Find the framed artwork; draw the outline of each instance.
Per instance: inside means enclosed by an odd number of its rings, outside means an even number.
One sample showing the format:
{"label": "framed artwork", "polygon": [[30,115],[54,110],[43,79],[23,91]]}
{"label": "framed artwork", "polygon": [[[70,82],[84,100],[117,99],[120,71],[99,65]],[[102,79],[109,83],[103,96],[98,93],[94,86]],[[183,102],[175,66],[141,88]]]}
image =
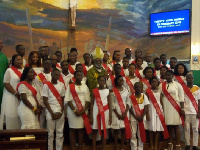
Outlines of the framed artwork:
{"label": "framed artwork", "polygon": [[192,55],[192,63],[195,64],[199,64],[199,55]]}

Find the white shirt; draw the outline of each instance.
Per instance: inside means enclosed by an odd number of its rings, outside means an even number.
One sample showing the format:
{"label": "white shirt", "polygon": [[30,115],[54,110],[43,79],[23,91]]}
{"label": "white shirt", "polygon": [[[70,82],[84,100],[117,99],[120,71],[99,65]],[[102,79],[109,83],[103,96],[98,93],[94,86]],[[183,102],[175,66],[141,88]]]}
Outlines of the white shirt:
{"label": "white shirt", "polygon": [[[58,112],[62,113],[61,108],[62,110],[61,106],[54,95],[53,94],[47,85],[48,84],[44,84],[42,92],[42,96],[46,97],[48,98],[48,102],[51,108],[54,113],[57,112]],[[57,84],[53,84],[53,85],[57,90],[61,97],[64,97],[65,95],[65,89],[64,84],[58,81],[57,80]],[[47,112],[46,116],[48,121],[49,120],[53,118],[52,117],[49,111],[46,108],[46,114]]]}
{"label": "white shirt", "polygon": [[[185,93],[184,96],[184,106],[185,114],[197,114],[195,109],[191,101]],[[198,86],[194,85],[192,89],[191,90],[194,97],[197,103],[198,106],[198,100],[200,100],[200,90]]]}
{"label": "white shirt", "polygon": [[[137,98],[138,101],[140,99],[140,103],[138,103],[140,110],[143,110],[145,106],[150,104],[148,99],[146,95],[142,93],[141,92],[141,96],[139,99]],[[130,116],[130,120],[132,121],[136,121],[136,120],[131,114]],[[132,102],[131,103],[131,107],[133,108],[134,114],[135,112],[134,107]],[[135,113],[135,115],[136,115],[136,114]]]}

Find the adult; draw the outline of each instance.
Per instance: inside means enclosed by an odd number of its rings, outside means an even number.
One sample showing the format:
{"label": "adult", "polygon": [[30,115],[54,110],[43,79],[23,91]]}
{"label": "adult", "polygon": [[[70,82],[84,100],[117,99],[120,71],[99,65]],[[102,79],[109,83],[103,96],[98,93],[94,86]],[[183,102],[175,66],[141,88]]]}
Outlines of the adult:
{"label": "adult", "polygon": [[145,55],[145,59],[144,57],[146,64],[147,62],[147,66],[150,67],[154,68],[154,65],[152,61],[152,57],[151,53],[146,53]]}
{"label": "adult", "polygon": [[[141,57],[142,59],[142,50],[138,49],[136,49],[135,52],[135,59],[131,62],[133,63],[137,63],[135,62],[138,57]],[[142,66],[143,69],[147,67],[147,63],[145,61],[144,63],[143,61]]]}
{"label": "adult", "polygon": [[[3,93],[4,85],[3,84],[3,80],[5,72],[8,67],[8,60],[6,56],[2,51],[3,47],[3,43],[0,39],[0,65],[1,63],[0,72],[0,105],[1,105]],[[1,113],[1,109],[0,107],[0,111]]]}
{"label": "adult", "polygon": [[87,76],[87,84],[90,91],[91,93],[93,89],[97,87],[97,79],[99,76],[103,76],[107,77],[106,72],[106,71],[107,70],[103,69],[102,64],[102,60],[104,56],[104,54],[100,47],[96,47],[94,51],[93,50],[92,55],[94,59],[94,63],[95,63],[93,67],[89,70],[88,69]]}
{"label": "adult", "polygon": [[3,93],[2,103],[1,108],[1,114],[0,125],[0,129],[3,129],[4,116],[5,117],[6,125],[6,129],[20,129],[20,121],[17,110],[19,105],[19,95],[16,89],[17,85],[20,81],[22,70],[22,58],[20,55],[16,54],[12,56],[12,67],[8,68],[5,73],[3,82],[5,87]]}
{"label": "adult", "polygon": [[35,75],[36,75],[42,72],[43,70],[41,63],[41,57],[40,59],[39,54],[37,51],[33,51],[29,53],[28,62],[29,63],[25,65],[28,66],[29,66],[33,68]]}
{"label": "adult", "polygon": [[93,67],[93,65],[91,63],[91,58],[89,53],[86,53],[83,55],[84,61],[83,65],[82,63],[83,67],[83,71],[85,78],[87,75],[87,71]]}
{"label": "adult", "polygon": [[165,54],[161,54],[160,57],[161,62],[163,66],[168,66],[166,67],[170,68],[170,66],[171,65],[167,64],[167,55]]}
{"label": "adult", "polygon": [[125,51],[125,58],[126,56],[129,60],[129,64],[135,59],[132,58],[131,49],[130,48],[126,48]]}
{"label": "adult", "polygon": [[107,71],[108,75],[112,75],[112,68],[111,63],[109,57],[110,57],[110,53],[106,51],[103,51],[104,55],[103,60],[103,65],[102,63],[103,68]]}
{"label": "adult", "polygon": [[177,61],[176,57],[171,57],[170,60],[169,64],[170,62],[170,68],[173,72],[174,71],[176,64],[177,66]]}
{"label": "adult", "polygon": [[120,59],[121,55],[119,50],[115,50],[113,54],[112,61],[112,67],[114,67],[114,65],[119,63],[121,66],[123,65],[121,60]]}
{"label": "adult", "polygon": [[56,51],[55,54],[57,58],[57,62],[56,67],[57,69],[61,70],[61,66],[60,65],[62,57],[62,52],[60,51]]}
{"label": "adult", "polygon": [[48,58],[48,54],[46,48],[44,46],[40,46],[39,49],[39,57],[43,60]]}
{"label": "adult", "polygon": [[15,47],[17,54],[21,56],[23,60],[23,66],[22,66],[23,68],[26,64],[26,60],[23,58],[25,55],[25,47],[23,45],[19,44]]}
{"label": "adult", "polygon": [[20,81],[21,81],[17,86],[17,90],[20,95],[20,100],[21,98],[20,104],[18,108],[18,114],[20,118],[21,122],[21,129],[38,129],[40,128],[39,119],[38,115],[39,116],[41,112],[41,107],[36,97],[37,93],[37,92],[34,86],[33,88],[32,82],[35,76],[33,68],[29,67],[25,67],[22,74]]}
{"label": "adult", "polygon": [[70,52],[68,55],[68,62],[69,68],[68,69],[71,74],[74,74],[76,65],[77,64],[80,62],[77,62],[77,56],[76,52],[72,51],[74,52]]}

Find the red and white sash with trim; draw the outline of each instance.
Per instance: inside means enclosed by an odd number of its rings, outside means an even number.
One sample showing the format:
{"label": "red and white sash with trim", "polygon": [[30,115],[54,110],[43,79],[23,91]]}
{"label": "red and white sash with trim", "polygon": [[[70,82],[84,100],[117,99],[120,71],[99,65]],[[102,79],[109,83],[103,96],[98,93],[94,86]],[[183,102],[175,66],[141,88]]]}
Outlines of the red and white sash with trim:
{"label": "red and white sash with trim", "polygon": [[142,77],[140,74],[138,69],[136,67],[135,72],[135,74],[141,81]]}
{"label": "red and white sash with trim", "polygon": [[169,135],[167,127],[165,123],[165,119],[160,107],[159,108],[159,104],[158,104],[156,99],[151,89],[150,88],[146,90],[147,93],[156,111],[157,115],[158,115],[162,125],[164,129],[163,133],[164,137],[164,139],[170,138],[169,137]]}
{"label": "red and white sash with trim", "polygon": [[128,77],[125,77],[126,82],[129,87],[130,90],[133,95],[135,93],[134,86],[131,81]]}
{"label": "red and white sash with trim", "polygon": [[[75,85],[76,84],[72,83],[69,85],[70,89],[73,99],[74,100],[77,107],[79,111],[82,111],[84,109],[81,102],[75,89]],[[92,130],[91,126],[89,120],[89,119],[86,113],[85,112],[82,116],[82,117],[84,121],[85,127],[88,135],[89,134],[93,131]]]}
{"label": "red and white sash with trim", "polygon": [[194,107],[196,112],[198,113],[198,105],[192,93],[184,82],[182,78],[179,76],[175,76],[175,77],[182,86],[185,93],[188,97],[193,105],[193,107]]}
{"label": "red and white sash with trim", "polygon": [[104,67],[105,71],[106,69],[109,75],[112,75],[112,71],[111,70],[107,65],[108,64],[102,63],[103,69]]}
{"label": "red and white sash with trim", "polygon": [[70,64],[68,64],[68,69],[70,72],[70,73],[74,75],[75,70],[74,70]]}
{"label": "red and white sash with trim", "polygon": [[113,89],[115,87],[115,83],[114,82],[115,77],[116,76],[112,75],[110,77],[112,83]]}
{"label": "red and white sash with trim", "polygon": [[87,75],[87,69],[85,64],[82,64],[83,68],[83,73],[86,78]]}
{"label": "red and white sash with trim", "polygon": [[151,88],[151,86],[148,80],[144,78],[140,80],[149,88]]}
{"label": "red and white sash with trim", "polygon": [[43,73],[39,73],[41,74],[38,74],[39,80],[42,80],[40,81],[44,84],[47,80]]}
{"label": "red and white sash with trim", "polygon": [[61,107],[63,107],[63,101],[59,93],[52,83],[49,81],[48,81],[43,84],[46,84],[49,88],[50,90],[53,94],[57,100]]}
{"label": "red and white sash with trim", "polygon": [[97,88],[95,89],[93,89],[93,93],[95,97],[99,112],[97,116],[98,129],[100,133],[100,135],[102,135],[101,126],[101,119],[102,117],[102,121],[104,133],[104,138],[107,138],[106,126],[105,119],[105,114],[104,112],[108,110],[108,105],[104,106],[103,105],[99,91],[99,89]]}
{"label": "red and white sash with trim", "polygon": [[[122,115],[126,110],[126,108],[124,104],[120,93],[118,89],[117,88],[113,88],[113,91],[117,99]],[[131,130],[129,122],[127,115],[124,120],[125,128],[126,135],[126,139],[130,139],[132,137],[131,132]]]}
{"label": "red and white sash with trim", "polygon": [[62,69],[60,65],[57,63],[56,66],[57,68]]}
{"label": "red and white sash with trim", "polygon": [[36,97],[37,93],[36,89],[31,85],[27,82],[26,81],[22,81],[19,83],[18,84],[16,88],[18,93],[19,93],[18,90],[19,86],[22,84],[24,84],[32,93],[35,100],[38,106],[39,104],[39,103]]}
{"label": "red and white sash with trim", "polygon": [[22,74],[16,67],[12,66],[13,67],[10,67],[19,78],[20,79]]}
{"label": "red and white sash with trim", "polygon": [[[140,110],[140,108],[136,98],[134,94],[130,96],[131,101],[133,105],[135,112],[136,115],[138,116],[142,116],[144,110]],[[143,121],[139,121],[141,122],[138,121],[138,123],[140,135],[142,143],[145,143],[146,141],[146,136],[145,129]]]}
{"label": "red and white sash with trim", "polygon": [[66,86],[62,75],[61,73],[60,76],[59,81],[63,83],[65,87],[65,91],[66,90]]}
{"label": "red and white sash with trim", "polygon": [[167,90],[166,87],[166,80],[162,85],[162,90],[165,96],[169,101],[174,108],[178,113],[179,114],[182,121],[182,125],[184,126],[184,121],[183,116],[179,113],[181,112],[181,108],[180,107],[171,95]]}

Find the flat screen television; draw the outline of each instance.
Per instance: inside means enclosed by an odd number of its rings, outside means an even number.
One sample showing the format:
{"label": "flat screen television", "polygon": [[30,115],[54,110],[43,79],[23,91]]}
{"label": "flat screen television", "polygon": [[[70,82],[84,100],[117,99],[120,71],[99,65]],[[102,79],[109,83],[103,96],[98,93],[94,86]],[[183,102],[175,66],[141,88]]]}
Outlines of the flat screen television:
{"label": "flat screen television", "polygon": [[190,33],[190,10],[188,9],[184,10],[180,10],[167,12],[163,12],[150,14],[150,35],[153,36],[162,35],[166,35],[183,34]]}

